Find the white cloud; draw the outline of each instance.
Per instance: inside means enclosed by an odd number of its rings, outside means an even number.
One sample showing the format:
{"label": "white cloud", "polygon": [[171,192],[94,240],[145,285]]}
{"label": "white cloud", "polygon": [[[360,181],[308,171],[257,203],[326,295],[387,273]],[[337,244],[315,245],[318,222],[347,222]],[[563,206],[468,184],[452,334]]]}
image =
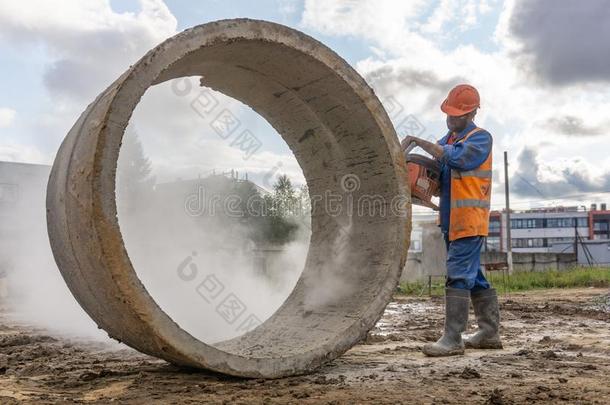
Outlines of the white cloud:
{"label": "white cloud", "polygon": [[306,26],[331,35],[353,35],[379,39],[383,38],[387,35],[404,31],[405,23],[416,17],[427,2],[420,0],[412,1],[390,0],[372,1],[374,0],[354,1],[349,2],[339,1],[307,0],[304,5],[304,10],[301,23]]}
{"label": "white cloud", "polygon": [[508,22],[508,29],[518,44],[514,56],[540,80],[556,85],[596,81],[610,83],[610,76],[607,67],[610,62],[610,45],[607,40],[610,33],[610,28],[607,23],[610,16],[607,0],[590,0],[582,4],[573,2],[558,2],[554,0],[520,0],[514,2],[511,16]]}
{"label": "white cloud", "polygon": [[9,127],[13,124],[14,121],[16,116],[16,112],[14,109],[8,108],[0,108],[0,128],[4,128]]}
{"label": "white cloud", "polygon": [[[242,178],[247,172],[249,179],[269,189],[275,180],[277,174],[287,174],[295,184],[302,184],[304,180],[301,168],[287,146],[283,145],[280,135],[259,115],[241,102],[207,88],[201,89],[198,78],[190,78],[191,90],[185,95],[177,95],[172,90],[172,84],[181,83],[180,79],[159,84],[148,89],[134,112],[130,124],[139,136],[145,153],[151,160],[153,172],[159,182],[173,181],[178,178],[185,179],[208,175],[214,169],[216,173],[238,170]],[[226,109],[235,115],[240,122],[239,127],[224,140],[214,130],[211,124],[221,111]],[[261,141],[262,147],[246,159],[246,153],[233,143],[239,133],[247,129]],[[209,99],[201,97],[201,90],[205,91],[205,96],[214,100],[215,107],[210,111],[194,110],[192,105]],[[272,180],[263,180],[271,176]]]}
{"label": "white cloud", "polygon": [[0,145],[0,161],[20,162],[44,164],[48,164],[50,163],[47,157],[37,148],[31,145],[24,145],[12,142],[4,141]]}
{"label": "white cloud", "polygon": [[294,15],[298,12],[299,4],[299,0],[276,0],[279,13],[285,18],[290,17]]}
{"label": "white cloud", "polygon": [[[176,20],[162,0],[139,0],[141,10],[137,13],[117,13],[113,11],[108,0],[89,0],[84,2],[80,0],[63,0],[59,3],[42,0],[30,0],[26,2],[1,2],[0,7],[0,20],[3,24],[0,32],[4,36],[11,36],[18,40],[43,40],[53,44],[58,40],[68,40],[69,33],[77,33],[98,32],[108,30],[114,30],[127,33],[136,29],[148,33],[149,37],[163,38],[174,33],[176,26]],[[74,38],[70,43],[77,44],[83,38]]]}
{"label": "white cloud", "polygon": [[[440,0],[423,24],[419,22],[426,8],[419,2],[388,3],[325,1],[306,1],[302,22],[306,26],[328,34],[357,36],[372,42],[372,46],[382,51],[356,64],[359,72],[369,79],[382,98],[391,94],[402,100],[411,113],[430,119],[438,115],[438,108],[431,109],[442,101],[442,92],[459,80],[471,82],[480,90],[483,100],[479,118],[490,116],[500,124],[524,128],[533,127],[532,123],[560,114],[569,115],[569,111],[577,111],[585,122],[599,123],[601,111],[610,107],[610,98],[605,88],[585,84],[557,89],[532,82],[513,58],[516,40],[511,34],[508,23],[514,10],[514,2],[504,4],[495,36],[499,49],[492,52],[484,52],[471,45],[445,50],[442,38],[454,29],[452,23],[465,22],[468,27],[490,11],[490,1],[458,0]],[[427,32],[439,33],[430,37]]]}
{"label": "white cloud", "polygon": [[363,38],[373,42],[382,50],[394,53],[399,53],[409,49],[419,49],[420,53],[424,49],[429,47],[427,40],[420,36],[414,35],[407,27],[415,24],[416,17],[428,6],[428,2],[423,0],[404,1],[398,0],[384,0],[380,1],[368,0],[347,2],[339,0],[330,1],[318,0],[307,0],[304,5],[304,10],[301,22],[302,26],[330,35],[349,35]]}
{"label": "white cloud", "polygon": [[570,157],[541,162],[536,151],[525,147],[518,157],[520,164],[513,181],[513,191],[522,196],[552,198],[560,198],[580,193],[597,193],[610,191],[610,167],[599,167],[579,157]]}
{"label": "white cloud", "polygon": [[452,0],[441,0],[437,7],[431,15],[427,20],[426,23],[422,25],[421,30],[427,33],[439,33],[443,30],[443,26],[449,22],[454,18],[455,10],[457,3]]}
{"label": "white cloud", "polygon": [[52,2],[41,0],[32,0],[21,2],[0,1],[0,40],[4,45],[18,48],[25,59],[35,54],[38,59],[42,48],[45,61],[42,78],[25,78],[29,80],[42,80],[49,97],[38,94],[29,95],[37,102],[31,104],[31,110],[19,113],[29,118],[18,135],[22,142],[27,141],[37,145],[47,156],[52,157],[63,138],[78,116],[96,96],[132,64],[145,54],[148,50],[176,32],[177,21],[162,0],[139,0],[140,8],[137,12],[118,13],[112,10],[109,0],[64,0],[60,2]]}
{"label": "white cloud", "polygon": [[58,3],[39,0],[23,2],[0,2],[0,36],[16,46],[41,43],[48,54],[50,61],[44,74],[44,83],[54,98],[61,97],[77,102],[90,101],[114,79],[153,46],[176,32],[177,22],[162,0],[140,0],[141,10],[137,13],[117,13],[112,10],[108,0],[94,0],[88,1],[68,0]]}
{"label": "white cloud", "polygon": [[[489,129],[495,137],[495,151],[498,158],[503,150],[508,150],[514,161],[525,145],[538,149],[537,159],[548,164],[549,172],[561,172],[564,161],[604,161],[599,151],[607,149],[607,138],[603,139],[603,129],[607,127],[605,111],[610,111],[610,95],[605,87],[583,82],[558,88],[535,82],[513,55],[520,45],[510,28],[510,21],[516,6],[512,0],[504,4],[494,36],[497,47],[495,51],[484,51],[471,45],[447,49],[445,40],[473,27],[482,15],[490,13],[491,2],[467,0],[440,0],[428,15],[419,2],[393,7],[377,6],[384,11],[373,10],[368,2],[351,3],[341,8],[342,2],[307,1],[302,24],[325,33],[357,36],[369,42],[376,50],[372,56],[358,62],[356,68],[375,89],[381,99],[391,95],[402,104],[406,112],[415,115],[438,138],[444,133],[444,117],[438,108],[448,89],[458,82],[469,82],[478,88],[482,96],[482,106],[477,118],[477,123]],[[564,124],[568,116],[568,122],[582,125],[569,125],[570,135],[566,136],[566,129],[551,123]],[[598,136],[583,136],[595,132]]]}
{"label": "white cloud", "polygon": [[440,0],[432,13],[425,22],[419,28],[422,33],[439,34],[445,33],[447,37],[449,32],[457,29],[464,31],[475,26],[479,20],[480,17],[490,12],[492,8],[488,1],[484,0]]}
{"label": "white cloud", "polygon": [[[496,155],[507,149],[515,158],[525,145],[537,148],[537,159],[557,164],[557,159],[584,156],[591,161],[601,159],[607,143],[602,132],[610,105],[610,97],[606,88],[587,83],[568,85],[558,88],[533,82],[513,56],[522,44],[511,32],[510,22],[516,4],[512,1],[505,1],[494,36],[498,49],[489,53],[470,45],[447,50],[445,40],[472,28],[499,3],[495,0],[441,0],[431,5],[426,1],[334,1],[306,0],[300,25],[309,29],[329,35],[358,37],[370,48],[371,56],[357,63],[356,68],[373,86],[382,99],[391,94],[402,103],[406,112],[417,116],[436,137],[444,132],[444,118],[438,107],[447,90],[458,82],[470,82],[479,88],[483,99],[477,122],[494,133]],[[37,106],[40,116],[30,117],[32,137],[38,136],[37,145],[42,149],[54,149],[86,105],[106,86],[150,48],[176,32],[177,21],[161,0],[141,0],[141,10],[135,13],[115,13],[107,0],[65,0],[60,4],[42,1],[0,2],[0,39],[25,49],[42,44],[49,59],[44,75],[44,83],[51,97],[46,106]],[[212,137],[204,149],[192,147],[201,135],[201,126],[185,102],[173,102],[162,93],[140,114],[135,114],[134,118],[146,148],[161,171],[167,171],[169,176],[188,177],[212,167],[235,168],[253,173],[264,173],[280,161],[295,181],[300,177],[300,169],[289,152],[264,149],[244,163],[239,151]],[[558,125],[566,122],[583,124],[570,126],[570,136],[561,135]],[[278,3],[289,13],[294,13],[293,2],[282,0]],[[583,131],[601,133],[586,138],[577,133],[580,127]],[[14,144],[4,155],[19,154]],[[247,117],[249,113],[236,104],[235,110]]]}
{"label": "white cloud", "polygon": [[[439,0],[431,9],[431,2],[423,0],[402,1],[398,0],[385,0],[381,1],[367,0],[346,2],[341,0],[305,0],[301,25],[328,35],[345,35],[361,37],[374,43],[374,47],[394,55],[405,55],[422,60],[439,55],[439,49],[435,41],[475,27],[480,17],[490,11],[489,0]],[[427,12],[431,15],[426,18]]]}
{"label": "white cloud", "polygon": [[[52,100],[34,121],[39,128],[31,128],[40,138],[34,140],[37,145],[49,145],[49,132],[57,145],[81,112],[92,99],[148,50],[176,32],[177,21],[161,0],[140,0],[141,10],[135,13],[115,13],[107,0],[84,1],[64,1],[60,7],[55,3],[43,1],[4,3],[0,6],[0,37],[9,38],[14,44],[25,45],[43,44],[50,61],[44,73],[44,83]],[[277,166],[277,173],[286,173],[297,183],[303,183],[302,173],[290,150],[274,147],[273,143],[282,142],[278,134],[255,113],[237,101],[221,95],[223,104],[239,117],[244,127],[266,138],[262,149],[247,160],[243,158],[244,152],[229,143],[233,139],[223,140],[190,107],[190,97],[179,98],[173,94],[167,82],[149,89],[131,118],[131,124],[139,135],[146,153],[151,160],[154,173],[158,181],[171,181],[177,178],[192,178],[215,169],[217,172],[235,169],[260,181],[271,170]],[[15,147],[6,150],[5,156],[34,158],[34,154],[22,153]],[[291,12],[292,2],[282,1],[285,12]]]}

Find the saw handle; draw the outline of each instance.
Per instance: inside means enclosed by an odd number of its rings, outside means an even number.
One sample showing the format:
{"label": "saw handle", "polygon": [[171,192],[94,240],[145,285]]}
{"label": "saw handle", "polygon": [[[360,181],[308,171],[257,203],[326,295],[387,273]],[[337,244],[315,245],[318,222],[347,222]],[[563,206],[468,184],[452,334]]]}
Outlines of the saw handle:
{"label": "saw handle", "polygon": [[407,155],[416,147],[417,147],[417,144],[415,142],[411,142],[404,151],[403,153],[406,160]]}

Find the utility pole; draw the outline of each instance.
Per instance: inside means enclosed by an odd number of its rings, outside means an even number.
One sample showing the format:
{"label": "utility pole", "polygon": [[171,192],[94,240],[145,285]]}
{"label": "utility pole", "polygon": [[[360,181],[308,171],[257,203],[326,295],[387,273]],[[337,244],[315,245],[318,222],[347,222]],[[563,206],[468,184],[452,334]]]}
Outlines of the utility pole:
{"label": "utility pole", "polygon": [[578,219],[574,217],[574,253],[576,258],[576,262],[578,265],[578,239],[579,235],[578,234]]}
{"label": "utility pole", "polygon": [[504,166],[505,188],[505,199],[506,221],[507,224],[506,228],[507,258],[508,270],[510,276],[513,272],[512,245],[511,232],[510,203],[509,189],[508,166],[508,162],[507,151],[504,151]]}

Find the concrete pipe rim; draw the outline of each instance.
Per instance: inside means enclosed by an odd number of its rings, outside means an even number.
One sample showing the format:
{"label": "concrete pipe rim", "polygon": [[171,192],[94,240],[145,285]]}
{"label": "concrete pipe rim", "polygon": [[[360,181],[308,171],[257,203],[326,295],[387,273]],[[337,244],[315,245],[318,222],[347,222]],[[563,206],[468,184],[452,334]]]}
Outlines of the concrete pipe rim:
{"label": "concrete pipe rim", "polygon": [[[137,339],[127,338],[123,342],[141,351],[184,366],[198,367],[236,376],[272,378],[305,373],[340,355],[364,338],[381,316],[393,293],[406,258],[410,228],[410,202],[408,208],[408,217],[397,217],[387,238],[394,243],[387,247],[388,267],[375,286],[377,293],[354,319],[349,319],[350,324],[331,337],[302,352],[283,355],[252,357],[221,349],[222,344],[206,344],[179,327],[160,307],[148,293],[139,280],[125,248],[118,222],[115,195],[115,173],[121,139],[133,111],[148,88],[164,81],[182,76],[166,76],[172,67],[196,52],[235,43],[250,41],[262,41],[270,47],[280,46],[289,48],[327,69],[333,80],[341,81],[363,105],[358,109],[370,114],[379,136],[377,149],[383,151],[384,172],[395,193],[409,202],[407,184],[401,180],[407,173],[394,129],[388,116],[374,93],[356,71],[331,50],[314,39],[296,30],[272,22],[244,19],[235,19],[208,23],[188,29],[165,41],[150,51],[122,75],[96,99],[75,125],[73,143],[84,146],[86,134],[96,141],[82,148],[95,149],[90,162],[77,161],[75,154],[70,154],[66,178],[90,189],[92,197],[88,210],[102,256],[100,260],[115,282],[114,294],[120,295],[125,304],[133,307],[138,319],[156,334],[151,344],[139,344]],[[102,320],[81,295],[79,303],[112,336],[121,340],[120,328],[113,327],[107,319]],[[77,225],[71,225],[70,215],[66,215],[67,240],[74,245]],[[93,110],[104,103],[107,107],[101,121],[92,122]],[[91,176],[86,181],[77,177],[76,169],[80,166],[91,170]],[[51,238],[54,254],[63,275],[58,243]],[[53,210],[63,202],[59,196],[54,205],[48,202],[50,215],[49,224],[54,221]],[[57,156],[49,187],[53,184],[53,176],[60,177]],[[264,327],[274,315],[257,328]],[[365,178],[366,182],[374,182],[374,178]],[[66,182],[66,195],[71,192]],[[69,276],[63,274],[70,287]],[[291,295],[277,312],[291,299]],[[113,254],[119,247],[120,253]]]}

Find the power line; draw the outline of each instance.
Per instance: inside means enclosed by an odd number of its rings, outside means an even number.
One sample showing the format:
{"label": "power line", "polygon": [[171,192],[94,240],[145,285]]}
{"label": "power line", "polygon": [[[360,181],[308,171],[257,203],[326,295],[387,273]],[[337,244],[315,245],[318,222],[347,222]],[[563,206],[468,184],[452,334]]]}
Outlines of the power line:
{"label": "power line", "polygon": [[515,173],[516,177],[517,176],[524,182],[531,187],[539,194],[544,198],[547,198],[547,196],[542,193],[536,186],[531,183],[518,173]]}

